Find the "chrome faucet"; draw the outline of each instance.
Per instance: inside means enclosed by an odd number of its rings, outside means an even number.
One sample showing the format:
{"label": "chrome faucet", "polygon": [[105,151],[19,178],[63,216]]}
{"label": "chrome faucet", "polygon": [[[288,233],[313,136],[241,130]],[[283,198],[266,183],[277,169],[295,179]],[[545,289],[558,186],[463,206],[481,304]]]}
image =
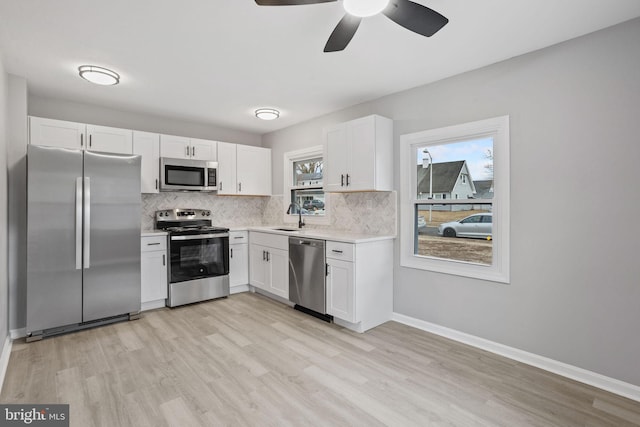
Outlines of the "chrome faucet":
{"label": "chrome faucet", "polygon": [[298,224],[298,228],[301,228],[306,225],[305,224],[302,219],[301,212],[302,208],[301,207],[298,203],[294,202],[291,202],[286,212],[287,214],[291,214],[292,207],[297,206],[298,210],[299,220]]}

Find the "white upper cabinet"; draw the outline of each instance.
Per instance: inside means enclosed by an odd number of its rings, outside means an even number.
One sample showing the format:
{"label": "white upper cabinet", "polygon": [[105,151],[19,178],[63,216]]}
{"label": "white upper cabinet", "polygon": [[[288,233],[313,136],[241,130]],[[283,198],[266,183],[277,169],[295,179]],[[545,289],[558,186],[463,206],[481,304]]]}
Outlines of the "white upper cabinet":
{"label": "white upper cabinet", "polygon": [[212,141],[185,137],[169,135],[160,135],[160,153],[162,157],[185,159],[192,159],[217,161],[217,145],[216,141]]}
{"label": "white upper cabinet", "polygon": [[133,134],[132,130],[93,125],[86,125],[88,139],[88,143],[85,148],[92,151],[117,153],[124,154],[133,154]]}
{"label": "white upper cabinet", "polygon": [[218,142],[217,151],[218,149],[218,168],[217,172],[218,176],[218,195],[226,195],[237,194],[236,165],[237,155],[236,144],[222,142]]}
{"label": "white upper cabinet", "polygon": [[159,145],[159,134],[137,131],[133,131],[133,153],[141,156],[141,193],[159,193],[159,160],[160,156]]}
{"label": "white upper cabinet", "polygon": [[93,125],[35,117],[29,117],[30,129],[30,144],[49,146],[72,149],[85,149],[93,151],[127,154],[133,154],[132,130]]}
{"label": "white upper cabinet", "polygon": [[36,145],[51,146],[72,149],[84,149],[86,124],[35,117],[29,117],[30,143]]}
{"label": "white upper cabinet", "polygon": [[236,172],[238,188],[238,194],[245,195],[271,195],[271,149],[244,145],[237,145],[237,172]]}
{"label": "white upper cabinet", "polygon": [[324,190],[330,192],[377,191],[391,191],[393,187],[393,122],[389,119],[376,114],[325,128],[324,133]]}
{"label": "white upper cabinet", "polygon": [[271,149],[230,143],[218,142],[218,195],[271,195]]}
{"label": "white upper cabinet", "polygon": [[217,142],[215,141],[191,138],[190,140],[191,150],[191,158],[193,159],[213,161],[217,161]]}

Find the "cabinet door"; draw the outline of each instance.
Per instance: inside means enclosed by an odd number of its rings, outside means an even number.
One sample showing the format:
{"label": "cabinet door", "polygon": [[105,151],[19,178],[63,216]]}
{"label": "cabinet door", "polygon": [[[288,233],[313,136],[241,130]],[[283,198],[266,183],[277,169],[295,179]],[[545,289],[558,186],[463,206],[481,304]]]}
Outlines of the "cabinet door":
{"label": "cabinet door", "polygon": [[237,145],[237,159],[236,163],[237,189],[237,193],[243,195],[271,195],[271,150],[266,148],[243,145]]}
{"label": "cabinet door", "polygon": [[159,134],[136,131],[133,132],[133,153],[141,156],[141,193],[159,193]]}
{"label": "cabinet door", "polygon": [[331,315],[349,322],[356,323],[357,321],[355,310],[355,296],[353,263],[345,261],[331,259],[327,259],[328,271],[326,286],[327,298],[327,312]]}
{"label": "cabinet door", "polygon": [[355,120],[348,122],[347,137],[350,143],[348,157],[349,167],[347,172],[348,176],[345,183],[348,191],[375,190],[375,159],[376,151],[375,146],[376,142],[375,121],[375,116],[369,116],[364,118]]}
{"label": "cabinet door", "polygon": [[93,151],[126,154],[133,154],[133,142],[132,131],[128,129],[123,129],[92,125],[87,125],[87,134],[89,139],[87,149]]}
{"label": "cabinet door", "polygon": [[268,282],[269,286],[268,291],[285,299],[289,299],[289,278],[288,252],[280,249],[268,248],[268,260],[269,278]]}
{"label": "cabinet door", "polygon": [[218,194],[222,195],[237,194],[236,166],[237,154],[236,148],[236,144],[220,142],[217,145],[218,157],[218,168],[217,172],[218,178]]}
{"label": "cabinet door", "polygon": [[249,283],[249,267],[248,263],[249,259],[248,248],[248,244],[238,244],[234,245],[230,245],[229,273],[230,279],[230,287],[241,285],[245,285]]}
{"label": "cabinet door", "polygon": [[249,260],[249,269],[250,283],[251,285],[264,290],[268,290],[266,283],[266,269],[267,265],[266,260],[266,254],[267,248],[263,246],[255,244],[250,244],[249,251],[250,251]]}
{"label": "cabinet door", "polygon": [[215,141],[191,138],[190,140],[191,152],[191,158],[199,160],[216,161],[217,159],[217,142]]}
{"label": "cabinet door", "polygon": [[187,159],[191,157],[190,144],[190,139],[186,137],[175,136],[171,135],[160,135],[160,153],[161,157],[165,157],[183,159]]}
{"label": "cabinet door", "polygon": [[167,276],[166,251],[150,251],[141,253],[141,303],[165,299],[167,298]]}
{"label": "cabinet door", "polygon": [[324,161],[323,180],[323,188],[327,191],[335,192],[346,191],[346,176],[348,169],[348,150],[347,127],[344,123],[325,129],[324,134],[323,157]]}
{"label": "cabinet door", "polygon": [[85,124],[35,117],[29,117],[30,143],[36,145],[51,146],[72,149],[83,149],[85,140]]}

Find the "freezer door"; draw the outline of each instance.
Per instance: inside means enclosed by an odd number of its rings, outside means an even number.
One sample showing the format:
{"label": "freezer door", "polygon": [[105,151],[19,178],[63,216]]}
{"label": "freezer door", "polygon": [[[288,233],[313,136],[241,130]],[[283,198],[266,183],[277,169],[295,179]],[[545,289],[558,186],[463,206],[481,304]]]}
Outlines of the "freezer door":
{"label": "freezer door", "polygon": [[83,322],[140,311],[141,298],[140,244],[141,218],[140,169],[140,156],[99,153],[86,151],[84,159],[84,250],[83,269],[84,277],[83,300]]}
{"label": "freezer door", "polygon": [[29,145],[27,161],[28,178],[27,241],[27,334],[51,328],[80,323],[82,322],[82,271],[81,267],[82,243],[82,152],[69,149]]}

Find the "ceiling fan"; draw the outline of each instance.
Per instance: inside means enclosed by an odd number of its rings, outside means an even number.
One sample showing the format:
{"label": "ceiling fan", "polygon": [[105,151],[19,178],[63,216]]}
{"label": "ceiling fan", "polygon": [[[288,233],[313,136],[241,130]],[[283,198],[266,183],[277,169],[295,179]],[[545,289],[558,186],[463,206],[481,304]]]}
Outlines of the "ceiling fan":
{"label": "ceiling fan", "polygon": [[[361,22],[362,18],[382,13],[390,19],[405,28],[429,38],[450,21],[446,17],[431,9],[408,0],[343,0],[343,5],[347,13],[339,22],[331,34],[324,49],[324,52],[332,52],[344,50],[353,37]],[[303,5],[334,2],[338,0],[255,0],[259,6],[274,6]]]}

